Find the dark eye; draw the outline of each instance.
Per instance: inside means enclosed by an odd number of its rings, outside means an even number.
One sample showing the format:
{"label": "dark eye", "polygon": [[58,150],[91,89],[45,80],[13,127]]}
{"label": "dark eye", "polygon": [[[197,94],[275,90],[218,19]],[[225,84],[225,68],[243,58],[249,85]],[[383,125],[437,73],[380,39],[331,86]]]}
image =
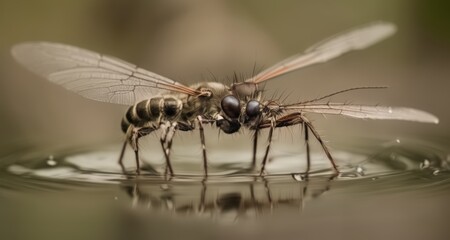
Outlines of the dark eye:
{"label": "dark eye", "polygon": [[259,115],[260,111],[260,104],[259,102],[255,100],[252,100],[248,102],[246,108],[246,116],[250,118],[253,118]]}
{"label": "dark eye", "polygon": [[240,114],[240,102],[235,96],[231,95],[224,97],[221,102],[221,105],[222,109],[227,116],[231,118],[238,118]]}

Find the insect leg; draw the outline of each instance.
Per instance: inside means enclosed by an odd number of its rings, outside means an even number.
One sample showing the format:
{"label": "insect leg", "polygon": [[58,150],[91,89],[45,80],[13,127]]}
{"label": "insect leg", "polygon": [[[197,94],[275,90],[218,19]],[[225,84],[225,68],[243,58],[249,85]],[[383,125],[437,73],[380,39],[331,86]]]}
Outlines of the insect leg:
{"label": "insect leg", "polygon": [[128,143],[128,139],[125,139],[125,140],[121,149],[120,155],[118,161],[118,163],[121,167],[123,171],[125,168],[123,164],[123,158],[125,153],[126,147]]}
{"label": "insect leg", "polygon": [[202,148],[203,157],[204,169],[204,175],[206,176],[208,175],[207,166],[207,160],[206,149],[205,138],[203,124],[202,122],[203,120],[201,116],[199,116],[198,115],[197,120],[199,127],[200,136]]}
{"label": "insect leg", "polygon": [[257,149],[258,139],[259,131],[259,127],[256,127],[254,134],[253,143],[253,152],[252,165],[252,169],[254,169],[256,165],[256,159]]}
{"label": "insect leg", "polygon": [[174,122],[170,127],[168,132],[166,141],[167,145],[166,152],[167,150],[167,154],[170,158],[170,155],[173,139],[174,136],[178,126],[178,123],[176,122]]}
{"label": "insect leg", "polygon": [[167,138],[169,130],[169,126],[170,122],[164,122],[164,123],[160,125],[161,131],[162,131],[160,139],[161,146],[166,160],[166,174],[168,169],[170,175],[174,175],[170,160],[169,155],[169,151],[167,150],[166,143]]}
{"label": "insect leg", "polygon": [[273,131],[275,127],[275,118],[271,118],[270,128],[268,138],[268,142],[265,153],[262,164],[262,165],[259,176],[260,175],[261,177],[264,173],[265,169],[265,167],[268,157],[268,155],[271,145],[273,133]]}
{"label": "insect leg", "polygon": [[149,134],[155,130],[155,128],[153,127],[138,127],[130,126],[127,131],[126,136],[126,140],[122,148],[121,154],[119,158],[119,164],[122,168],[122,170],[124,170],[123,159],[124,154],[127,143],[131,146],[135,153],[136,167],[136,173],[140,175],[140,171],[139,150],[139,144],[138,142],[139,138]]}
{"label": "insect leg", "polygon": [[339,173],[339,171],[335,162],[328,148],[323,141],[319,134],[312,125],[310,121],[305,117],[304,116],[300,116],[304,123],[305,123],[306,127],[310,129],[312,133],[319,142],[321,145],[324,151],[331,163],[336,173]]}
{"label": "insect leg", "polygon": [[139,149],[138,140],[140,136],[139,135],[139,129],[137,128],[133,128],[131,134],[130,139],[130,143],[135,153],[136,167],[136,172],[139,176],[140,172],[140,168],[139,155]]}
{"label": "insect leg", "polygon": [[167,167],[171,175],[173,176],[174,174],[172,166],[170,159],[170,156],[173,139],[175,133],[177,129],[177,122],[173,122],[175,123],[172,123],[167,132],[166,139],[166,147],[165,151],[166,151],[165,155],[166,155],[168,160],[167,163]]}
{"label": "insect leg", "polygon": [[304,134],[306,149],[307,164],[306,173],[309,173],[311,164],[310,153],[309,136],[309,131],[307,125],[306,127],[304,122],[303,121]]}

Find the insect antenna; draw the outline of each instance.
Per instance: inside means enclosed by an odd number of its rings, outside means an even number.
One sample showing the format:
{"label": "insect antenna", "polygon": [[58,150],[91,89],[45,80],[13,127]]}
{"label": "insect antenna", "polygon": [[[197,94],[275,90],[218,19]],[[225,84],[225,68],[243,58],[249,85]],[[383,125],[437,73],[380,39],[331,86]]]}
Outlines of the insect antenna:
{"label": "insect antenna", "polygon": [[295,104],[302,104],[314,102],[322,100],[333,96],[347,92],[358,90],[371,89],[385,89],[389,87],[385,86],[367,86],[365,87],[358,87],[350,88],[342,90],[317,98],[311,100],[305,101],[298,103]]}

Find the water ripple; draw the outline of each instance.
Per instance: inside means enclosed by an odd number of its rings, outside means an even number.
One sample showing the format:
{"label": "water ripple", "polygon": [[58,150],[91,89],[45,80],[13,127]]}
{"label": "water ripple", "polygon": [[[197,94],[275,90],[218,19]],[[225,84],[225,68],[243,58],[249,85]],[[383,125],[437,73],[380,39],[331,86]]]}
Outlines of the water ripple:
{"label": "water ripple", "polygon": [[134,175],[134,160],[130,158],[126,159],[125,174],[117,162],[119,145],[85,151],[64,151],[45,156],[37,154],[12,154],[2,159],[0,169],[3,173],[0,188],[11,191],[57,191],[63,189],[89,189],[97,187],[118,185],[130,199],[132,206],[136,207],[175,212],[182,214],[220,214],[231,211],[247,216],[251,216],[274,210],[275,206],[285,206],[302,208],[305,200],[314,199],[324,194],[345,195],[362,195],[387,194],[403,192],[438,193],[450,185],[449,162],[448,153],[440,148],[427,146],[422,144],[391,142],[377,145],[381,146],[376,152],[371,148],[361,148],[350,150],[333,150],[334,156],[342,172],[338,175],[334,174],[326,157],[320,152],[312,154],[312,171],[308,174],[302,173],[306,167],[305,154],[296,153],[288,149],[279,149],[273,152],[271,161],[267,167],[267,175],[259,177],[257,172],[249,170],[250,159],[247,153],[235,152],[231,153],[217,152],[210,156],[210,176],[204,178],[200,159],[186,149],[183,156],[174,156],[173,163],[176,176],[169,178],[163,175],[164,169],[163,161],[145,161],[141,176]]}

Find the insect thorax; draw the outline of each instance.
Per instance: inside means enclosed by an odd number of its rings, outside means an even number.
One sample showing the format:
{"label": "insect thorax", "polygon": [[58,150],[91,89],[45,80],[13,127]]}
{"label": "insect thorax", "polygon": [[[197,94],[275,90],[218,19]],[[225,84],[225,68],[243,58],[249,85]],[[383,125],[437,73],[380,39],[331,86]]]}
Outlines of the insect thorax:
{"label": "insect thorax", "polygon": [[203,118],[210,119],[214,119],[216,115],[220,112],[220,103],[223,97],[227,95],[231,94],[228,87],[221,83],[215,82],[202,82],[189,87],[194,88],[202,92],[210,92],[209,96],[190,96],[186,98],[186,101],[184,101],[182,117],[186,120],[191,120],[200,114]]}

